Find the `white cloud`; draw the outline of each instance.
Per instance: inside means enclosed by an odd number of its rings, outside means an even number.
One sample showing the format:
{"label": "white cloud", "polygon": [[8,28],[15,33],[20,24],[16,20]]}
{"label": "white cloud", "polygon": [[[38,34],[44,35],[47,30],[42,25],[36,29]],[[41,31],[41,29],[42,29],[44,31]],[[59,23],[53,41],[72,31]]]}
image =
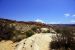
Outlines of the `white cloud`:
{"label": "white cloud", "polygon": [[43,20],[37,19],[34,21],[38,22],[45,23]]}
{"label": "white cloud", "polygon": [[74,15],[71,16],[75,17],[75,13]]}
{"label": "white cloud", "polygon": [[68,13],[64,14],[66,17],[71,16],[69,15],[71,14]]}

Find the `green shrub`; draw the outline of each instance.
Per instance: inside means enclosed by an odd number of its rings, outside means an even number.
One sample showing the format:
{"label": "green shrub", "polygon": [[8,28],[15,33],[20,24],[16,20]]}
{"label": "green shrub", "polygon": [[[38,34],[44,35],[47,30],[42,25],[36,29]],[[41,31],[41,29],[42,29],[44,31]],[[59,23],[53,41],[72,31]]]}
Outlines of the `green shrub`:
{"label": "green shrub", "polygon": [[26,31],[26,37],[29,37],[33,35],[35,33],[31,30],[27,30],[29,31]]}
{"label": "green shrub", "polygon": [[30,29],[33,30],[35,33],[37,31],[38,27],[35,26]]}
{"label": "green shrub", "polygon": [[23,39],[26,38],[26,34],[21,32],[20,30],[15,30],[13,33],[14,35],[11,40],[15,42],[18,42]]}
{"label": "green shrub", "polygon": [[12,40],[10,39],[14,36],[13,32],[15,29],[15,27],[10,27],[9,24],[5,23],[7,24],[2,25],[4,24],[0,24],[0,39],[3,40]]}

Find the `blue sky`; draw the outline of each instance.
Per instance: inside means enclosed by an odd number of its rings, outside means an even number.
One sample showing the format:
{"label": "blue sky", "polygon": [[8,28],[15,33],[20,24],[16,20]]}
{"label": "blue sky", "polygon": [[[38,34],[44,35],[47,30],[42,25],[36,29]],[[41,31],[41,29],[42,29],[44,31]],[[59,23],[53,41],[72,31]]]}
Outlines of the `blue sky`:
{"label": "blue sky", "polygon": [[10,19],[20,21],[34,21],[47,23],[52,24],[75,24],[75,0],[0,0],[0,18]]}

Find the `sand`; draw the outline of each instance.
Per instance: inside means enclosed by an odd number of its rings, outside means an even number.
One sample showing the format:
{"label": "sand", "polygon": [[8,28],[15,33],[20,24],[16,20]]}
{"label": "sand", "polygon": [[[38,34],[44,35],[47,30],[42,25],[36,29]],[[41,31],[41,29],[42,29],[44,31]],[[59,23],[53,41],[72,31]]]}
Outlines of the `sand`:
{"label": "sand", "polygon": [[14,50],[16,44],[9,40],[9,41],[2,40],[1,42],[0,40],[0,50]]}

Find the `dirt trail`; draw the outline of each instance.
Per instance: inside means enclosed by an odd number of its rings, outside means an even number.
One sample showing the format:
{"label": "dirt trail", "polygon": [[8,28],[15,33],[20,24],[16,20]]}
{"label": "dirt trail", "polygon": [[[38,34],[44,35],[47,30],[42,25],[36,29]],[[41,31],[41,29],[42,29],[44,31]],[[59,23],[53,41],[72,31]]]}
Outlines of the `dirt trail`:
{"label": "dirt trail", "polygon": [[36,34],[26,39],[24,39],[18,43],[16,48],[14,49],[17,50],[50,50],[49,46],[51,41],[53,40],[52,37],[52,36],[56,36],[56,34],[49,34],[51,33],[47,34],[41,34],[43,33],[39,34]]}

